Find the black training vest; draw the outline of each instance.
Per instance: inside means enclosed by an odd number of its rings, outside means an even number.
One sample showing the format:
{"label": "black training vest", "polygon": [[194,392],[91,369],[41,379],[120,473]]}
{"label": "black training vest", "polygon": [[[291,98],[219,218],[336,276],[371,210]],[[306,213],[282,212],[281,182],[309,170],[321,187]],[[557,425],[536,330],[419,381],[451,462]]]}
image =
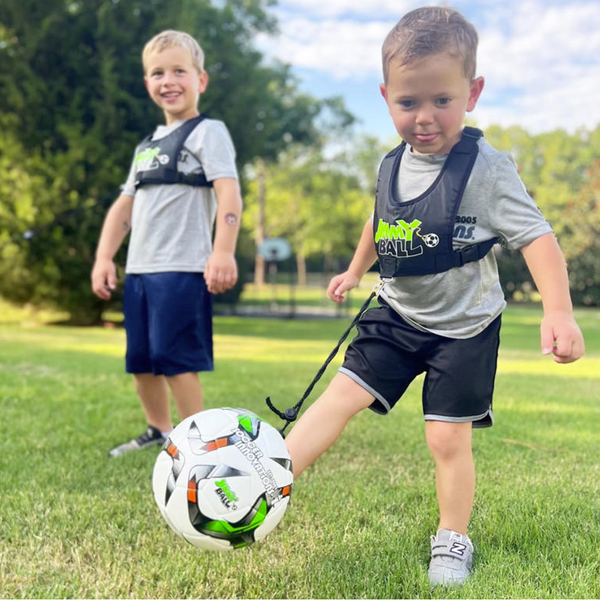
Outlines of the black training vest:
{"label": "black training vest", "polygon": [[498,240],[497,238],[470,245],[460,250],[453,250],[452,244],[456,218],[466,185],[478,153],[477,140],[484,134],[478,129],[465,126],[461,139],[451,150],[436,180],[422,195],[405,203],[398,200],[398,177],[401,158],[406,146],[405,141],[389,153],[383,160],[379,170],[373,226],[376,249],[380,265],[381,278],[423,275],[443,272],[483,258]]}
{"label": "black training vest", "polygon": [[162,139],[152,141],[152,134],[146,137],[137,148],[135,157],[136,179],[135,185],[136,189],[144,185],[153,184],[175,184],[179,183],[193,186],[212,187],[212,182],[208,182],[204,173],[194,174],[186,174],[177,170],[178,158],[188,137],[198,124],[205,119],[206,115],[201,115],[188,120]]}

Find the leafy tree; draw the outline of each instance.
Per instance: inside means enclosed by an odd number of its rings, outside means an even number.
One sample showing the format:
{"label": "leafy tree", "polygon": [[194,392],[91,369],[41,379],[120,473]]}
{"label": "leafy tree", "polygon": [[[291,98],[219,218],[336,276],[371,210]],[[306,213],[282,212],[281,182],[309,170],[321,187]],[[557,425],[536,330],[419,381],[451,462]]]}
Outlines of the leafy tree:
{"label": "leafy tree", "polygon": [[[164,28],[180,28],[196,36],[204,48],[211,82],[200,109],[226,122],[235,141],[240,168],[257,155],[272,159],[290,143],[308,143],[318,137],[317,120],[325,105],[299,92],[288,66],[262,64],[262,55],[251,47],[255,34],[275,32],[276,21],[267,13],[271,0],[225,0],[216,4],[206,0],[4,0],[0,5],[0,117],[4,129],[0,142],[0,161],[20,174],[18,186],[1,186],[0,215],[9,214],[9,207],[18,207],[15,218],[0,217],[0,255],[11,257],[15,267],[0,280],[0,294],[9,299],[50,302],[70,311],[74,321],[96,321],[105,306],[90,293],[89,276],[101,223],[126,174],[135,144],[163,118],[148,99],[143,83],[140,55],[144,41]],[[23,239],[24,231],[34,231],[30,239]]]}
{"label": "leafy tree", "polygon": [[[265,280],[265,260],[259,251],[261,245],[267,237],[266,208],[266,194],[267,186],[272,186],[271,179],[275,178],[275,186],[280,179],[280,166],[290,161],[295,167],[299,167],[303,160],[308,158],[308,162],[313,168],[317,167],[310,157],[318,156],[320,162],[321,158],[320,153],[328,139],[334,138],[339,141],[347,140],[350,129],[354,122],[354,117],[346,109],[341,98],[332,98],[311,101],[317,126],[316,135],[309,139],[309,144],[304,140],[296,140],[287,153],[280,153],[275,160],[266,160],[262,157],[255,161],[252,171],[255,180],[254,195],[256,209],[253,216],[253,235],[256,248],[254,266],[254,281],[258,284],[263,284]],[[298,271],[302,282],[306,279],[305,255],[301,253],[297,255],[298,261]],[[304,168],[301,176],[310,179],[316,171]],[[295,173],[293,165],[291,170],[285,171],[288,177]],[[297,212],[290,212],[288,218],[297,218]],[[327,135],[317,133],[326,130]],[[271,204],[269,210],[273,211],[275,207]],[[309,147],[303,149],[302,144]],[[296,240],[300,234],[296,233]]]}
{"label": "leafy tree", "polygon": [[[494,126],[486,129],[485,136],[497,149],[511,152],[517,163],[519,172],[529,192],[552,226],[568,260],[574,301],[581,302],[585,296],[590,303],[592,296],[587,289],[596,279],[590,275],[597,267],[593,256],[600,256],[600,238],[591,233],[596,223],[594,215],[591,189],[594,169],[589,166],[600,159],[600,125],[592,131],[581,130],[571,134],[561,130],[534,135],[519,127],[502,128]],[[501,281],[509,298],[516,291],[532,289],[532,282],[520,253],[501,251],[499,259]]]}
{"label": "leafy tree", "polygon": [[337,257],[350,257],[354,251],[365,221],[373,206],[377,164],[383,154],[381,147],[375,138],[355,139],[353,148],[328,157],[324,149],[295,147],[281,156],[277,164],[263,165],[251,179],[246,196],[248,218],[245,223],[263,227],[262,234],[266,237],[284,237],[289,240],[295,253],[300,285],[306,282],[306,260],[308,256],[323,255],[328,266]]}
{"label": "leafy tree", "polygon": [[565,212],[564,252],[569,264],[572,293],[574,301],[579,304],[600,306],[600,159],[597,159],[586,172],[587,181],[577,195],[571,199]]}
{"label": "leafy tree", "polygon": [[[21,250],[38,219],[52,219],[52,203],[55,195],[62,196],[65,192],[60,178],[54,178],[50,168],[40,158],[40,152],[26,154],[19,139],[11,133],[9,127],[0,125],[5,132],[0,150],[0,172],[4,175],[0,179],[0,265],[0,279],[3,288],[11,290],[11,296],[14,300],[22,302],[35,302],[39,296],[50,296],[55,293],[53,287],[46,288],[38,283],[27,267],[25,253]],[[51,279],[57,276],[53,262],[44,256],[39,256],[39,268]],[[48,181],[52,181],[53,187],[45,186]],[[2,119],[6,124],[10,119]]]}

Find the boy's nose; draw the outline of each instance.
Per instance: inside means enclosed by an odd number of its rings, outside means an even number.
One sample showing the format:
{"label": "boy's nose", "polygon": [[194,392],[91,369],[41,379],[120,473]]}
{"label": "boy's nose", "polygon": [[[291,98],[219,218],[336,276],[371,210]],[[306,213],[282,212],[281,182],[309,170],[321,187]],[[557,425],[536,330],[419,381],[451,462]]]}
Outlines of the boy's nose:
{"label": "boy's nose", "polygon": [[420,107],[416,115],[416,120],[415,118],[417,124],[425,124],[433,122],[433,112],[431,107]]}
{"label": "boy's nose", "polygon": [[175,79],[174,74],[170,73],[171,72],[166,72],[163,79],[163,83],[167,85],[172,84],[174,83]]}

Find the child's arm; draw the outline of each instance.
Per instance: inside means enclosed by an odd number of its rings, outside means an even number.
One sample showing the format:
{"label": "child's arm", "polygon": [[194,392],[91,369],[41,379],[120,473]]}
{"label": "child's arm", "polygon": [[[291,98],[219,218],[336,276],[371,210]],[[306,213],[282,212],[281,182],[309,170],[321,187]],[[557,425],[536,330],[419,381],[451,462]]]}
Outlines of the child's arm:
{"label": "child's arm", "polygon": [[578,359],[584,354],[585,348],[582,334],[574,318],[569,290],[568,276],[564,258],[553,232],[540,237],[521,249],[529,270],[542,297],[544,315],[541,325],[541,345],[543,354],[554,354],[554,361],[560,363],[569,363]]}
{"label": "child's arm", "polygon": [[113,258],[131,228],[131,218],[134,196],[121,194],[110,208],[105,219],[98,244],[95,263],[91,275],[92,288],[94,293],[103,300],[110,300],[112,290],[116,289],[116,270]]}
{"label": "child's arm", "polygon": [[377,259],[377,255],[374,240],[372,219],[369,217],[366,222],[360,239],[353,258],[347,271],[334,277],[330,282],[327,291],[329,298],[335,302],[340,303],[344,301],[343,293],[357,286],[364,275]]}
{"label": "child's arm", "polygon": [[208,290],[212,293],[222,293],[234,286],[237,280],[238,274],[236,261],[234,256],[240,224],[242,208],[242,202],[238,180],[234,178],[224,178],[213,180],[213,186],[217,197],[218,205],[216,219],[216,228],[212,254],[207,262],[204,275]]}

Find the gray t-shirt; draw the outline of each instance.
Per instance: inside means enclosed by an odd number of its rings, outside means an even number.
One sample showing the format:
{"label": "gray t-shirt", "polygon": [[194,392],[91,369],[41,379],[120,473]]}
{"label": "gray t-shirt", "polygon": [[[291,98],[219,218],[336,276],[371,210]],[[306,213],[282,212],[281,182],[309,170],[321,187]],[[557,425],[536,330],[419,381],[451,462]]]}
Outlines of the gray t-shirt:
{"label": "gray t-shirt", "polygon": [[[381,295],[400,315],[417,328],[450,338],[463,339],[473,337],[485,329],[505,308],[506,304],[499,280],[494,252],[490,251],[483,259],[442,273],[422,276],[399,277],[384,285]],[[509,249],[519,249],[552,230],[526,190],[510,154],[496,150],[482,137],[478,143],[479,151],[460,206],[454,231],[453,245],[454,249],[496,237],[502,238]],[[428,189],[437,177],[447,156],[414,154],[408,146],[401,160],[399,178],[399,199],[405,201],[416,198]]]}
{"label": "gray t-shirt", "polygon": [[[147,185],[135,190],[135,160],[121,193],[134,196],[131,233],[126,266],[126,273],[136,274],[172,271],[189,272],[203,272],[212,251],[212,233],[217,207],[216,197],[212,188],[191,186],[183,184]],[[221,178],[237,178],[234,147],[224,122],[206,119],[201,121],[188,137],[179,156],[178,169],[185,173],[204,173],[209,182]],[[181,125],[184,121],[178,121],[168,126],[158,126],[153,135],[153,140],[162,139]]]}

